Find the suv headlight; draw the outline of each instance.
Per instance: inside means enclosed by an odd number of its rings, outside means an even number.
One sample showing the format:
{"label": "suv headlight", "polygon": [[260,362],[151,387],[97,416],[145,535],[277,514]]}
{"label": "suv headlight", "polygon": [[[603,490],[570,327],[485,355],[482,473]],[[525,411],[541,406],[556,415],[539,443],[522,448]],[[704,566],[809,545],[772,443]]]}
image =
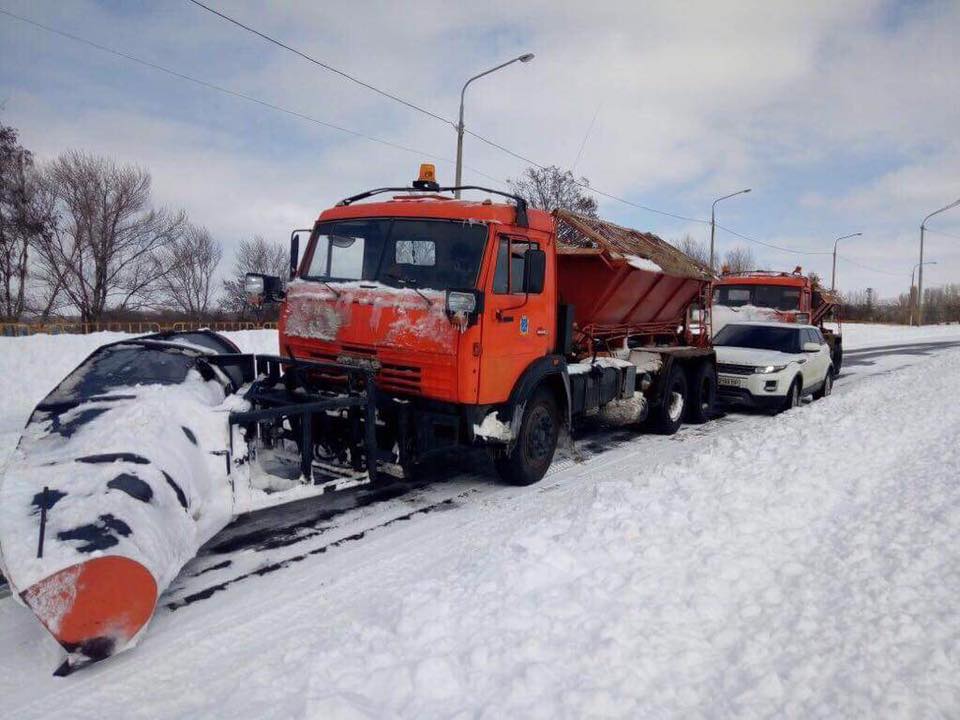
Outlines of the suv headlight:
{"label": "suv headlight", "polygon": [[787,365],[768,365],[766,366],[759,366],[754,368],[754,372],[758,374],[769,374],[779,372],[785,369]]}

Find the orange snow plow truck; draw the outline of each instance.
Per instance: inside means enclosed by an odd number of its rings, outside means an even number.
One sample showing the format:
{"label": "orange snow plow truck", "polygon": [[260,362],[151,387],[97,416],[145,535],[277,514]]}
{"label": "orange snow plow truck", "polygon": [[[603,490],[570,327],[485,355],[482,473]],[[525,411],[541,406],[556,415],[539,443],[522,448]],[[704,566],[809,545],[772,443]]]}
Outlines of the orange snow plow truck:
{"label": "orange snow plow truck", "polygon": [[[411,188],[381,188],[348,198],[318,216],[300,259],[298,232],[291,237],[291,280],[285,287],[280,278],[248,274],[245,288],[254,303],[282,302],[279,326],[280,356],[246,396],[254,408],[231,418],[268,453],[277,441],[292,440],[298,445],[301,475],[310,482],[338,487],[385,471],[408,474],[429,454],[461,446],[486,445],[503,480],[521,486],[539,481],[550,465],[562,433],[581,418],[596,415],[627,424],[648,421],[658,432],[674,433],[684,420],[703,423],[711,415],[716,393],[716,362],[705,322],[712,272],[657,237],[565,211],[546,212],[528,207],[523,198],[476,186],[460,188],[506,198],[509,202],[455,200],[434,181],[433,166],[425,165]],[[336,397],[346,397],[352,404],[337,407]]]}
{"label": "orange snow plow truck", "polygon": [[[791,273],[759,270],[735,273],[724,271],[714,285],[712,303],[712,331],[719,332],[725,324],[741,321],[767,320],[815,325],[820,328],[830,347],[834,373],[839,374],[843,357],[842,338],[839,312],[841,301],[836,293],[821,286],[815,279],[803,274],[799,265]],[[828,321],[836,324],[836,329],[827,326]]]}

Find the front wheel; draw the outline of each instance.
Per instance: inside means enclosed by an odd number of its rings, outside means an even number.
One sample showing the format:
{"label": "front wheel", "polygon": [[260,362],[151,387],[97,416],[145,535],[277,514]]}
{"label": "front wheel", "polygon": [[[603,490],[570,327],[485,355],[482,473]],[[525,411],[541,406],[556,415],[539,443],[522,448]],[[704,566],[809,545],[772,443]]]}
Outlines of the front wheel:
{"label": "front wheel", "polygon": [[518,438],[508,454],[495,460],[495,467],[502,480],[511,485],[524,486],[536,483],[543,477],[552,462],[558,442],[560,427],[559,411],[553,395],[546,388],[541,388],[535,394],[524,410]]}
{"label": "front wheel", "polygon": [[798,407],[801,403],[801,378],[796,378],[791,385],[787,395],[778,411],[779,412],[783,412]]}

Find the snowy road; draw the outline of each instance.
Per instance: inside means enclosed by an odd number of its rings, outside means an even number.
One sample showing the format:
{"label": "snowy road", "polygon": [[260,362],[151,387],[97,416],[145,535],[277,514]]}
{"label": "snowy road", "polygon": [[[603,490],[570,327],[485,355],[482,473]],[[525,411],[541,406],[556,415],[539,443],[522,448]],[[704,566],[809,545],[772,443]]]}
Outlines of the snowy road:
{"label": "snowy road", "polygon": [[48,677],[60,654],[28,613],[8,599],[0,601],[0,701],[17,716],[140,717],[326,717],[839,716],[955,716],[960,708],[960,565],[955,548],[960,546],[960,461],[954,439],[960,428],[960,341],[945,338],[850,349],[834,397],[776,418],[738,413],[667,438],[614,431],[595,431],[578,441],[585,461],[560,460],[540,485],[525,489],[501,487],[464,457],[451,480],[415,488],[397,497],[342,497],[248,517],[212,541],[169,590],[142,646],[66,680]]}

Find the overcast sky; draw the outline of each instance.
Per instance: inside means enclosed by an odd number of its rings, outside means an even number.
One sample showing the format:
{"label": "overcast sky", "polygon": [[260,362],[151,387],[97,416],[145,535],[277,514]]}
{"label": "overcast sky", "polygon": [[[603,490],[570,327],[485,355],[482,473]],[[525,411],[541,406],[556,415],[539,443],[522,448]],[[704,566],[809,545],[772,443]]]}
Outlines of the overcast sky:
{"label": "overcast sky", "polygon": [[[464,79],[524,52],[535,52],[535,61],[511,66],[472,85],[467,96],[467,128],[542,164],[557,164],[574,170],[601,190],[639,204],[693,218],[708,219],[714,198],[749,186],[754,192],[718,204],[718,222],[750,238],[805,251],[829,250],[837,236],[860,231],[864,236],[841,242],[841,254],[877,272],[840,260],[837,283],[843,291],[873,287],[885,298],[906,291],[918,251],[920,221],[926,214],[960,197],[960,1],[898,3],[857,0],[818,2],[520,2],[257,2],[209,0],[209,4],[323,61],[447,118],[455,118]],[[199,79],[417,151],[409,152],[335,130],[188,82],[0,15],[0,121],[20,129],[23,143],[44,160],[73,147],[145,166],[152,172],[157,203],[185,209],[225,244],[228,263],[237,240],[256,233],[285,242],[291,228],[311,225],[319,212],[340,198],[376,186],[409,183],[422,160],[436,161],[441,182],[452,184],[456,137],[452,126],[389,100],[268,43],[182,0],[0,1],[0,8]],[[926,286],[960,281],[960,208],[931,220],[925,257],[940,263],[926,269]],[[670,218],[599,196],[602,217],[674,240],[686,233],[708,240],[709,225]],[[467,137],[465,181],[489,185],[521,174],[526,163]],[[817,270],[829,281],[831,256],[793,254],[765,248],[718,230],[719,251],[748,244],[764,268]]]}

